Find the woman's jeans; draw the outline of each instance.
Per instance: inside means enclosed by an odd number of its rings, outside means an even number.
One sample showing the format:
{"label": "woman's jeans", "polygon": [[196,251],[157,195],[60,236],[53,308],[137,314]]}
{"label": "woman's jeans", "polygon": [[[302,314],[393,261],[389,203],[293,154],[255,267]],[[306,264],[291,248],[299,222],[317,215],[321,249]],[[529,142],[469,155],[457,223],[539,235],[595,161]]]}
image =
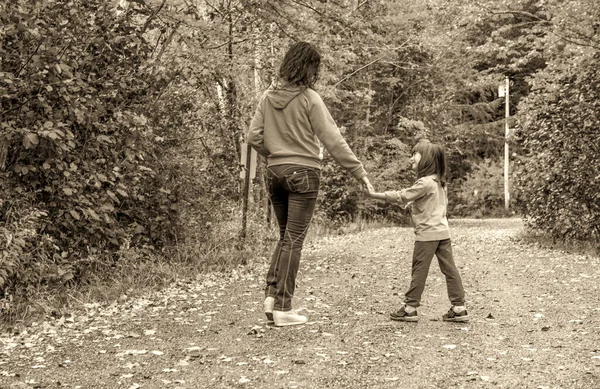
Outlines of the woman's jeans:
{"label": "woman's jeans", "polygon": [[292,309],[292,304],[303,243],[314,211],[318,193],[320,180],[320,170],[303,166],[286,164],[268,167],[266,175],[268,191],[279,226],[279,241],[273,254],[270,267],[266,279],[266,296],[271,296],[275,298],[274,309],[278,311],[288,311]]}
{"label": "woman's jeans", "polygon": [[446,279],[447,291],[449,299],[452,305],[457,306],[463,306],[465,303],[465,294],[460,274],[453,259],[451,243],[451,239],[447,239],[439,241],[416,241],[414,245],[412,268],[412,279],[408,290],[405,295],[405,304],[414,307],[419,307],[431,263],[434,255],[437,257],[440,269]]}

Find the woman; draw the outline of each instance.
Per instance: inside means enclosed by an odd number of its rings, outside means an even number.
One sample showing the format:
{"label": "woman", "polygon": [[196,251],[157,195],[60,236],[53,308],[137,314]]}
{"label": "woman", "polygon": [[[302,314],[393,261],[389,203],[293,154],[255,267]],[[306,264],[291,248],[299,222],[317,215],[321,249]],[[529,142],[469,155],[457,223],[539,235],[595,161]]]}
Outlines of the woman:
{"label": "woman", "polygon": [[267,158],[267,186],[279,227],[280,238],[272,257],[271,264],[266,279],[264,310],[268,320],[276,326],[301,325],[309,319],[292,311],[292,301],[302,248],[316,203],[320,181],[321,143],[333,158],[370,192],[373,188],[360,161],[356,157],[343,138],[322,99],[313,88],[319,74],[320,54],[311,43],[299,42],[292,45],[285,55],[279,70],[279,81],[265,92],[261,98],[248,132],[248,142],[258,153]]}

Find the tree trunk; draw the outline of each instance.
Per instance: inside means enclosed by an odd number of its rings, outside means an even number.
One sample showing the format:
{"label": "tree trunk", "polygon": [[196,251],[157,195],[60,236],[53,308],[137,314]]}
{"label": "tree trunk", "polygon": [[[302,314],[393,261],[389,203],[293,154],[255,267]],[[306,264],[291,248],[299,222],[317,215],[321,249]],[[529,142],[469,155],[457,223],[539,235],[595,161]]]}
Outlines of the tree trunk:
{"label": "tree trunk", "polygon": [[7,136],[4,136],[0,137],[0,171],[5,171],[6,167],[8,154],[8,150],[10,145],[10,138]]}

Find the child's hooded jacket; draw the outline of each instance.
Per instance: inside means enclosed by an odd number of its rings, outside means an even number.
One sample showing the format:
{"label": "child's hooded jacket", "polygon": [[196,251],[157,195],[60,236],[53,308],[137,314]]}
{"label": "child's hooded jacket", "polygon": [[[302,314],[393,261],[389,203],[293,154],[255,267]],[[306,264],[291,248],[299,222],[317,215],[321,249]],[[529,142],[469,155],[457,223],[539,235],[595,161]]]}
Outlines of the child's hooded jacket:
{"label": "child's hooded jacket", "polygon": [[429,241],[450,239],[449,227],[446,214],[447,208],[447,197],[446,190],[437,179],[436,174],[419,178],[412,187],[398,191],[391,191],[385,192],[386,202],[395,203],[399,203],[405,206],[410,204],[412,208],[412,219],[414,224],[415,238],[416,241]]}

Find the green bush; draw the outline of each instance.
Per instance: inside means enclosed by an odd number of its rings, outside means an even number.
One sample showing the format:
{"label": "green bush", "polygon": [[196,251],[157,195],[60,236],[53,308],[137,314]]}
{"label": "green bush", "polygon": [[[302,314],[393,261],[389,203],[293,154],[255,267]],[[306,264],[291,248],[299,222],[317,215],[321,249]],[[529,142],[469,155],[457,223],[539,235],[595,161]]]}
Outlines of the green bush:
{"label": "green bush", "polygon": [[[71,269],[64,264],[65,260],[56,249],[52,238],[46,234],[40,234],[39,231],[47,214],[31,205],[13,203],[11,207],[7,207],[8,203],[0,201],[0,205],[4,216],[4,222],[0,226],[0,286],[4,285],[10,278],[26,285],[35,285],[45,281],[69,281],[73,275]],[[45,256],[44,261],[38,259]]]}
{"label": "green bush", "polygon": [[600,53],[596,53],[574,60],[551,66],[533,80],[532,94],[521,104],[520,111],[527,113],[523,118],[522,138],[527,155],[521,162],[517,174],[517,181],[520,188],[523,212],[532,226],[563,240],[585,240],[600,243],[600,116],[600,75],[597,70]]}
{"label": "green bush", "polygon": [[[470,173],[466,175],[460,187],[456,188],[449,187],[449,191],[457,190],[454,196],[456,204],[452,204],[452,213],[458,216],[468,216],[475,217],[498,216],[504,214],[504,162],[501,160],[485,160],[480,163],[474,165]],[[511,193],[514,197],[514,188]]]}
{"label": "green bush", "polygon": [[163,145],[157,143],[146,113],[148,102],[155,101],[166,83],[165,73],[147,66],[152,47],[144,38],[135,12],[119,13],[112,3],[103,1],[67,2],[50,0],[43,2],[14,1],[4,5],[0,17],[0,54],[3,69],[0,73],[0,162],[2,203],[0,217],[0,231],[7,239],[4,243],[0,265],[0,288],[5,289],[20,284],[26,286],[48,282],[68,282],[76,277],[87,259],[100,257],[107,261],[117,260],[119,250],[135,245],[151,248],[159,247],[172,240],[177,227],[175,198],[165,183],[166,178],[158,159]]}

